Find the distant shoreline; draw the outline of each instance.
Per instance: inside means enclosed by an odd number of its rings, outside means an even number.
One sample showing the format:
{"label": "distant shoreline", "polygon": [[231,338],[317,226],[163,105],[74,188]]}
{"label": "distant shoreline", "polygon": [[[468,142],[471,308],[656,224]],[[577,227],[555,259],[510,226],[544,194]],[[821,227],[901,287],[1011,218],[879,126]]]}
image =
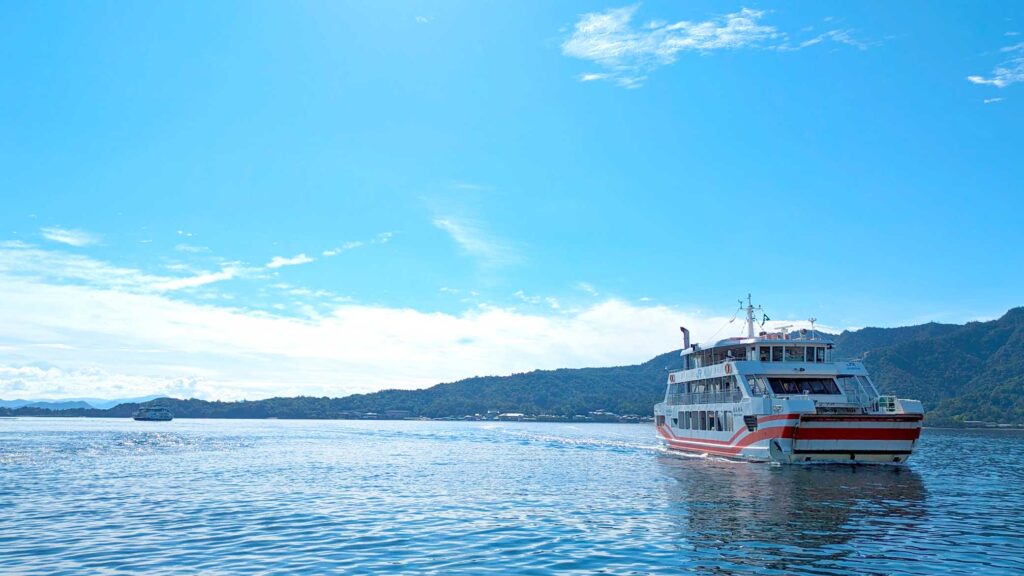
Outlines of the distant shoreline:
{"label": "distant shoreline", "polygon": [[[290,418],[268,417],[263,418],[243,417],[199,417],[192,416],[175,418],[175,420],[236,420],[259,421],[275,420],[288,421],[359,421],[402,422],[468,422],[491,423],[560,423],[583,424],[625,424],[642,425],[653,424],[653,420],[635,421],[611,420],[600,421],[594,420],[550,419],[543,420],[529,419],[513,420],[509,419],[495,420],[471,420],[448,418],[337,418]],[[32,414],[30,415],[0,415],[0,420],[24,418],[81,419],[101,419],[132,420],[130,416],[97,416],[75,415],[46,415]],[[930,426],[926,425],[922,428],[937,430],[975,430],[1008,431],[1015,432],[1024,431],[1024,425],[980,426]]]}

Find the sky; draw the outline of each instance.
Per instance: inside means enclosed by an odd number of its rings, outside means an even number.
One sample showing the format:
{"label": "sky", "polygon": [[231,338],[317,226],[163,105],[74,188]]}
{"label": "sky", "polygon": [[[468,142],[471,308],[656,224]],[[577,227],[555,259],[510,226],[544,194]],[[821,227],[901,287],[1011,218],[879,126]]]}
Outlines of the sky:
{"label": "sky", "polygon": [[740,334],[736,301],[751,292],[775,325],[817,323],[831,330],[991,319],[1024,302],[1024,152],[1024,4],[1017,2],[837,2],[521,2],[0,2],[0,340],[0,398],[130,397],[151,394],[231,400],[297,395],[338,396],[387,388],[416,388],[476,375],[637,363],[680,346],[679,325],[688,325],[697,341]]}

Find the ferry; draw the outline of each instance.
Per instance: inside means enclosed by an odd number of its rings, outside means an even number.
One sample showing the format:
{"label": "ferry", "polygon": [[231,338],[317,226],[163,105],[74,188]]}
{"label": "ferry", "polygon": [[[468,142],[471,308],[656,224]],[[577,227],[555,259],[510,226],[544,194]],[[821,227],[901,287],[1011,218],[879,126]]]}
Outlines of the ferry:
{"label": "ferry", "polygon": [[683,369],[669,372],[665,400],[654,407],[656,429],[669,449],[751,461],[787,464],[833,463],[905,463],[917,447],[924,416],[922,402],[879,393],[861,362],[833,359],[834,341],[816,331],[811,318],[811,330],[788,331],[785,327],[775,332],[755,331],[755,309],[749,295],[745,306],[739,307],[746,312],[746,336],[725,338],[706,346],[690,343],[689,331],[682,326],[684,345],[682,352]]}
{"label": "ferry", "polygon": [[168,408],[160,406],[145,406],[137,409],[132,418],[137,421],[169,421],[173,419],[173,414]]}

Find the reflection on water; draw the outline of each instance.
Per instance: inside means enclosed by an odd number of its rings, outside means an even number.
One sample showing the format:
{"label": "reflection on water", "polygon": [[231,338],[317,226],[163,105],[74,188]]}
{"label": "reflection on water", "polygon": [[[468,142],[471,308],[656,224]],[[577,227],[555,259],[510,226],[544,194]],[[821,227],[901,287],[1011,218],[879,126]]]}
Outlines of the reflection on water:
{"label": "reflection on water", "polygon": [[696,464],[689,458],[663,456],[658,459],[662,472],[676,481],[666,486],[666,500],[672,512],[679,536],[712,560],[694,562],[694,566],[706,569],[722,568],[732,572],[742,568],[762,568],[786,571],[794,567],[835,566],[851,554],[864,555],[865,548],[849,544],[852,539],[866,537],[888,540],[915,529],[925,514],[926,489],[920,475],[912,469],[899,467],[833,465],[808,467],[753,465],[709,458]]}
{"label": "reflection on water", "polygon": [[782,467],[679,455],[661,449],[652,426],[592,424],[175,420],[164,423],[93,419],[12,419],[0,421],[0,573],[389,573],[612,573],[653,574],[666,572],[800,574],[1024,574],[1024,547],[1017,529],[1024,512],[1024,460],[1010,457],[1024,449],[1023,433],[925,430],[918,453],[907,467],[864,466]]}

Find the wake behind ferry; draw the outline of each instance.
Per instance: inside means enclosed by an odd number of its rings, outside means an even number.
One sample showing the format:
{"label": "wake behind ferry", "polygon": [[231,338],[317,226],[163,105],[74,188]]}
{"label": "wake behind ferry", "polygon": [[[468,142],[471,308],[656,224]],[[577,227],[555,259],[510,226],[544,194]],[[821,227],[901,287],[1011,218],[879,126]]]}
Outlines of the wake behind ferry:
{"label": "wake behind ferry", "polygon": [[795,464],[833,462],[904,463],[913,452],[920,434],[924,415],[922,402],[879,394],[861,362],[833,360],[833,342],[813,329],[796,332],[755,332],[754,307],[748,295],[746,310],[746,337],[725,338],[705,347],[689,343],[689,331],[684,327],[683,369],[669,373],[665,400],[654,407],[657,430],[670,449],[755,461]]}

